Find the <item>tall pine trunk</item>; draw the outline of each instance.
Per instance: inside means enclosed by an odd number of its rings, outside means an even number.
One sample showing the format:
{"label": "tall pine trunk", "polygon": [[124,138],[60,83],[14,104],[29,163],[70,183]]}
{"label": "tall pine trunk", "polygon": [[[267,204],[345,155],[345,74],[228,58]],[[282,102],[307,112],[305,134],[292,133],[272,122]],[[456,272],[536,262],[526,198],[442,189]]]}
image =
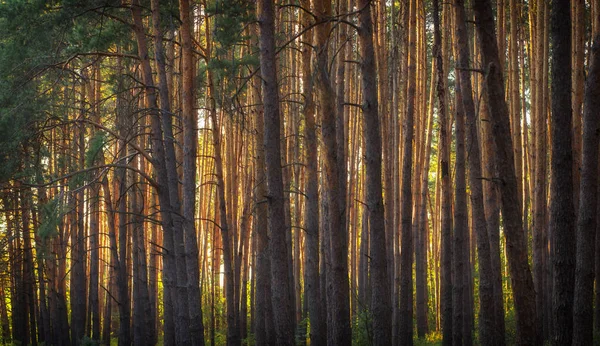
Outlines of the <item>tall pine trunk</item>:
{"label": "tall pine trunk", "polygon": [[[304,266],[305,272],[305,298],[308,302],[308,311],[310,323],[310,336],[311,344],[318,345],[326,345],[325,313],[324,308],[321,304],[319,273],[319,202],[318,151],[315,106],[313,95],[313,79],[311,66],[312,46],[312,32],[303,35],[302,65],[302,76],[304,100],[305,134],[306,140],[307,168],[305,212],[305,219],[304,223],[306,231]],[[302,12],[302,23],[305,28],[310,25],[310,16],[308,12]],[[310,0],[303,0],[302,4],[304,8],[310,9]]]}
{"label": "tall pine trunk", "polygon": [[373,323],[373,345],[389,345],[391,340],[391,311],[389,287],[388,264],[386,250],[385,217],[382,193],[382,171],[381,162],[382,154],[380,124],[380,116],[378,112],[377,85],[377,77],[373,44],[373,26],[371,20],[371,12],[368,0],[361,0],[358,5],[362,10],[359,15],[359,34],[360,53],[362,60],[361,68],[363,101],[362,107],[364,119],[364,132],[366,156],[366,171],[367,207],[369,211],[370,239],[370,251],[371,295],[371,307]]}
{"label": "tall pine trunk", "polygon": [[196,185],[198,134],[197,128],[198,124],[198,113],[194,108],[196,101],[195,85],[196,73],[193,45],[194,22],[192,9],[189,0],[179,0],[179,6],[182,23],[180,28],[181,32],[182,48],[181,58],[182,88],[183,147],[183,174],[182,207],[183,221],[185,269],[187,275],[184,282],[187,286],[187,301],[186,311],[189,322],[189,342],[195,345],[204,346],[204,329],[202,317],[201,294],[199,284],[199,276],[200,272],[198,258],[199,251],[195,225],[196,197]]}
{"label": "tall pine trunk", "polygon": [[279,105],[279,100],[275,51],[275,36],[274,3],[269,0],[260,0],[259,5],[259,12],[260,34],[259,38],[260,52],[260,61],[263,90],[264,124],[264,146],[266,169],[268,216],[268,226],[270,237],[270,257],[272,265],[271,270],[272,295],[271,299],[273,310],[275,332],[278,345],[294,345],[294,309],[291,299],[291,289],[289,279],[289,259],[291,255],[286,249],[286,232],[283,185],[281,162],[280,126],[281,120]]}
{"label": "tall pine trunk", "polygon": [[483,64],[487,74],[485,81],[487,88],[486,98],[488,103],[496,152],[497,174],[499,178],[502,206],[502,211],[507,247],[507,253],[515,302],[517,326],[517,343],[524,345],[536,345],[540,343],[536,326],[535,292],[527,255],[527,244],[524,236],[521,209],[519,203],[516,173],[515,174],[513,147],[510,134],[510,120],[504,92],[504,82],[498,49],[496,41],[495,22],[490,0],[475,0],[473,6],[477,25],[477,29]]}
{"label": "tall pine trunk", "polygon": [[600,35],[596,35],[594,42],[588,75],[585,87],[583,123],[583,138],[582,142],[583,148],[580,194],[579,215],[577,233],[577,256],[575,276],[575,291],[573,313],[573,345],[588,345],[593,343],[593,309],[594,263],[598,221],[598,197],[597,193],[598,187],[598,165],[600,134]]}
{"label": "tall pine trunk", "polygon": [[[468,235],[468,218],[466,188],[465,125],[465,119],[464,108],[462,104],[462,96],[459,91],[456,95],[455,130],[456,137],[455,176],[454,217],[454,227],[452,257],[453,277],[454,279],[452,289],[453,321],[452,337],[454,345],[460,345],[467,344],[467,331],[465,325],[468,306],[465,302],[467,287],[464,279],[466,271],[469,269],[468,262],[468,252],[465,251],[465,245]],[[460,90],[461,79],[457,79],[458,90]],[[469,335],[472,332],[468,330]]]}
{"label": "tall pine trunk", "polygon": [[450,165],[450,141],[449,124],[446,105],[445,84],[446,75],[444,68],[444,60],[442,54],[442,42],[439,13],[440,9],[438,0],[434,0],[433,5],[434,39],[434,56],[436,60],[437,76],[437,82],[436,89],[438,101],[439,125],[440,137],[440,161],[442,192],[441,207],[442,211],[441,220],[441,275],[440,306],[441,312],[443,345],[452,345],[454,323],[453,304],[452,293],[453,295],[452,254],[452,221],[451,198]]}
{"label": "tall pine trunk", "polygon": [[574,234],[575,230],[575,219],[573,197],[572,119],[571,100],[571,90],[567,86],[571,86],[571,45],[570,4],[566,1],[552,1],[551,8],[550,39],[552,40],[552,62],[551,66],[552,92],[551,133],[552,138],[551,173],[550,232],[553,238],[554,248],[552,261],[554,273],[553,290],[553,320],[554,324],[552,340],[553,345],[562,345],[569,344],[573,337],[573,307],[575,252],[576,238]]}
{"label": "tall pine trunk", "polygon": [[460,80],[460,89],[456,92],[460,92],[467,123],[466,141],[469,170],[468,176],[471,193],[471,205],[473,217],[473,227],[475,232],[479,264],[479,341],[487,345],[499,345],[503,344],[504,335],[496,333],[495,327],[494,298],[490,246],[484,207],[482,182],[481,178],[482,172],[480,150],[480,143],[477,124],[478,120],[473,99],[473,94],[470,73],[467,69],[470,62],[470,52],[466,24],[464,0],[456,0],[455,12],[456,39],[458,54],[458,72]]}

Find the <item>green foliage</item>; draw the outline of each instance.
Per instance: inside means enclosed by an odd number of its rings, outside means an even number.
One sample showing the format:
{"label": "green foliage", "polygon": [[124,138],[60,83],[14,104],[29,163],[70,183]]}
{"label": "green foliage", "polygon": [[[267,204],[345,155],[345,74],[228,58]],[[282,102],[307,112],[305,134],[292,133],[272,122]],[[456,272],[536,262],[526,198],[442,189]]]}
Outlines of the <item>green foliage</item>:
{"label": "green foliage", "polygon": [[217,50],[217,56],[225,54],[228,50],[239,42],[247,38],[243,33],[244,25],[254,19],[254,7],[250,1],[240,0],[213,0],[208,3],[207,12],[211,15],[215,15],[215,25],[213,31],[213,38],[218,43]]}
{"label": "green foliage", "polygon": [[437,331],[433,331],[427,334],[426,334],[425,338],[419,338],[415,339],[414,345],[416,346],[437,345],[442,345],[442,336],[441,332]]}
{"label": "green foliage", "polygon": [[70,43],[65,52],[75,54],[79,52],[85,52],[108,51],[112,46],[117,44],[122,47],[131,47],[135,46],[131,40],[130,29],[122,23],[117,21],[104,19],[100,16],[95,16],[88,21],[77,21],[73,27],[68,37]]}
{"label": "green foliage", "polygon": [[45,204],[41,204],[39,208],[40,218],[41,223],[40,224],[37,231],[38,236],[43,240],[48,239],[59,233],[58,232],[58,228],[60,224],[61,220],[65,213],[64,207],[59,194]]}
{"label": "green foliage", "polygon": [[505,316],[505,328],[506,332],[505,336],[507,345],[516,345],[517,338],[516,325],[516,313],[514,309],[507,309]]}
{"label": "green foliage", "polygon": [[80,344],[82,346],[98,346],[102,344],[99,341],[95,340],[92,339],[87,336],[84,336]]}
{"label": "green foliage", "polygon": [[78,173],[74,175],[68,180],[68,186],[70,191],[76,190],[77,189],[83,186],[86,180],[86,174],[84,173]]}
{"label": "green foliage", "polygon": [[600,332],[598,331],[594,331],[593,342],[594,346],[600,346]]}
{"label": "green foliage", "polygon": [[242,343],[243,345],[252,346],[256,345],[255,335],[252,333],[248,333],[248,335],[244,340],[243,338]]}
{"label": "green foliage", "polygon": [[372,325],[371,316],[371,312],[365,309],[358,312],[358,313],[352,322],[352,344],[358,346],[371,344],[372,336],[372,330],[371,332]]}
{"label": "green foliage", "polygon": [[88,149],[85,154],[85,163],[86,167],[93,166],[107,141],[107,134],[103,131],[97,131],[90,140],[89,143]]}
{"label": "green foliage", "polygon": [[301,321],[300,320],[296,327],[295,339],[295,343],[298,345],[306,344],[307,336],[309,329],[309,325],[310,325],[308,317],[304,317]]}
{"label": "green foliage", "polygon": [[235,98],[244,86],[244,75],[255,69],[259,62],[256,52],[242,52],[242,43],[249,38],[247,27],[250,22],[255,21],[254,6],[252,2],[241,0],[212,0],[207,5],[207,11],[214,19],[214,25],[212,29],[212,39],[214,43],[212,55],[206,64],[201,66],[198,72],[198,76],[204,76],[207,70],[211,70],[215,86],[224,92],[217,96],[216,101],[219,107],[229,110],[234,109],[235,101],[231,97]]}
{"label": "green foliage", "polygon": [[39,117],[41,107],[45,101],[44,97],[37,92],[35,85],[29,82],[42,66],[43,58],[51,48],[49,30],[42,31],[39,24],[45,22],[46,18],[42,16],[38,17],[39,23],[31,13],[37,14],[41,5],[41,1],[11,1],[0,5],[0,30],[3,34],[0,38],[0,163],[0,183],[9,180],[18,174],[23,165],[23,145],[31,140],[34,130],[34,126]]}
{"label": "green foliage", "polygon": [[29,144],[40,140],[40,125],[50,117],[57,119],[66,119],[69,100],[65,100],[65,90],[73,86],[73,82],[83,82],[80,68],[82,63],[87,64],[96,57],[89,58],[89,53],[108,51],[118,44],[122,47],[135,46],[125,40],[131,40],[130,28],[120,21],[109,18],[121,17],[126,18],[130,15],[127,9],[122,7],[119,0],[64,0],[60,1],[32,0],[12,0],[0,2],[0,92],[0,184],[16,177],[31,180],[33,175],[40,170],[25,163],[25,157],[31,153]]}

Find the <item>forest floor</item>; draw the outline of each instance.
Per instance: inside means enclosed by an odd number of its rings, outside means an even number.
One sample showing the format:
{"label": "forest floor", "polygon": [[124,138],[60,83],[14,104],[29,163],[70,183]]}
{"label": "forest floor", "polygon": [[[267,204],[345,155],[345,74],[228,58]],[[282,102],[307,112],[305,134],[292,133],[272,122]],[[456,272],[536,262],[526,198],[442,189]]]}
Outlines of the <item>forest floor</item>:
{"label": "forest floor", "polygon": [[427,334],[425,338],[421,338],[415,339],[414,345],[417,346],[433,346],[442,345],[442,336],[440,332],[432,332],[428,334]]}

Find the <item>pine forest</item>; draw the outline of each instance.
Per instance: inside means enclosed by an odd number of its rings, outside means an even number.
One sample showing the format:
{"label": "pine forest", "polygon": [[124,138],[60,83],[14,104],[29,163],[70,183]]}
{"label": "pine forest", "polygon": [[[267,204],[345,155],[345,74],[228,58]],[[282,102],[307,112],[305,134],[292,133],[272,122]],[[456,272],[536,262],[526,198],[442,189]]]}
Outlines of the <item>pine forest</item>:
{"label": "pine forest", "polygon": [[600,346],[600,0],[0,0],[0,344],[19,346],[162,345],[461,346],[549,345]]}

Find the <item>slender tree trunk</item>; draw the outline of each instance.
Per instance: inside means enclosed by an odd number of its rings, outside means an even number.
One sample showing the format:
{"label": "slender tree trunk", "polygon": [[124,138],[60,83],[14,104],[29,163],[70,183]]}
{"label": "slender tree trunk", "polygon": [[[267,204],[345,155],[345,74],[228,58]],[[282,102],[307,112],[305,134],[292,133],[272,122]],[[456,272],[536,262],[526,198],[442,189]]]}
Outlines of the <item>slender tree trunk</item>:
{"label": "slender tree trunk", "polygon": [[595,246],[597,234],[595,234],[598,223],[598,194],[598,165],[600,134],[600,35],[596,35],[594,42],[588,76],[585,87],[583,125],[583,153],[581,177],[579,213],[577,236],[577,264],[575,274],[575,289],[573,315],[573,345],[588,345],[593,343],[593,294]]}
{"label": "slender tree trunk", "polygon": [[331,264],[328,268],[326,280],[327,284],[327,336],[328,344],[347,344],[351,342],[349,294],[347,232],[345,225],[345,209],[344,211],[345,189],[340,188],[345,182],[340,181],[340,170],[336,126],[336,118],[340,116],[337,112],[335,91],[332,86],[329,74],[328,45],[331,23],[328,19],[332,12],[330,0],[319,0],[314,3],[318,20],[325,21],[316,28],[317,63],[316,70],[319,103],[321,107],[321,127],[324,146],[325,168],[325,187],[327,191],[328,214],[324,215],[329,227],[330,255]]}
{"label": "slender tree trunk", "polygon": [[441,276],[442,278],[441,289],[442,336],[444,345],[451,345],[453,338],[454,319],[452,294],[453,290],[452,261],[453,257],[452,252],[452,224],[450,168],[450,138],[447,111],[446,105],[444,61],[442,55],[442,42],[439,15],[439,0],[434,0],[433,5],[434,33],[434,55],[436,60],[437,76],[437,92],[438,102],[440,141],[440,155],[441,173],[442,191],[441,242]]}
{"label": "slender tree trunk", "polygon": [[457,0],[455,8],[456,41],[458,50],[458,70],[460,81],[460,93],[467,121],[467,152],[469,167],[469,183],[471,191],[471,205],[473,217],[473,227],[475,231],[479,264],[479,339],[482,344],[491,345],[503,345],[504,334],[498,334],[495,328],[495,315],[493,274],[488,233],[484,207],[482,182],[480,178],[482,173],[480,150],[480,144],[477,125],[477,114],[475,110],[470,73],[466,70],[470,61],[470,52],[466,26],[466,18],[463,0]]}
{"label": "slender tree trunk", "polygon": [[[89,231],[90,259],[89,266],[90,270],[89,291],[89,298],[88,302],[91,318],[90,322],[93,331],[90,334],[93,340],[100,340],[100,320],[99,287],[99,268],[100,246],[99,242],[100,238],[100,200],[100,184],[94,183],[91,188],[90,205],[91,213],[90,218]],[[99,87],[95,82],[91,82],[91,94],[93,98],[91,103],[94,107],[93,112],[93,118],[95,122],[99,123],[100,116],[97,108],[98,98],[100,92]],[[99,80],[100,74],[100,67],[93,67],[94,80]],[[104,164],[103,156],[101,160],[98,158],[89,164],[95,165],[98,164]],[[90,138],[95,138],[92,134]],[[99,172],[93,172],[95,175]]]}
{"label": "slender tree trunk", "polygon": [[486,81],[487,89],[486,97],[488,102],[496,153],[497,173],[500,180],[500,186],[503,216],[509,266],[511,274],[511,281],[514,292],[517,324],[517,343],[524,345],[535,345],[540,343],[536,326],[535,294],[531,273],[528,262],[526,241],[524,237],[521,211],[518,201],[518,193],[514,162],[514,157],[510,132],[509,115],[504,93],[504,84],[495,33],[495,24],[490,0],[475,0],[473,6],[475,12],[476,24],[483,63],[487,73]]}
{"label": "slender tree trunk", "polygon": [[585,15],[585,5],[583,0],[571,1],[571,20],[572,28],[571,32],[572,38],[572,86],[573,138],[573,169],[574,205],[575,215],[579,214],[580,189],[579,191],[582,166],[582,106],[583,101],[585,73],[584,68],[584,53],[585,47],[584,28],[586,20]]}
{"label": "slender tree trunk", "polygon": [[[38,325],[38,342],[48,343],[52,342],[52,335],[49,306],[48,307],[46,273],[44,260],[46,256],[42,256],[48,249],[49,244],[47,238],[40,237],[39,230],[34,238],[35,242],[37,270],[37,280],[39,284],[39,299],[38,308],[39,312]],[[2,338],[4,323],[8,321],[6,302],[4,298],[4,293],[0,293],[0,338]],[[41,205],[48,203],[45,186],[38,189],[38,203]],[[39,225],[42,217],[41,212],[37,212],[33,209],[32,214],[32,219],[33,225]],[[41,159],[40,155],[38,154],[36,158],[35,165],[39,167]],[[35,150],[39,153],[39,143],[35,143]],[[0,290],[4,289],[0,283]]]}
{"label": "slender tree trunk", "polygon": [[182,208],[184,220],[183,225],[185,244],[184,250],[187,276],[187,307],[189,322],[190,344],[204,346],[204,331],[199,283],[198,243],[195,226],[196,204],[196,162],[198,142],[198,116],[194,106],[196,102],[195,95],[195,85],[194,81],[196,77],[192,38],[194,29],[193,13],[189,0],[179,0],[181,24],[182,50],[182,95],[183,141],[183,199]]}
{"label": "slender tree trunk", "polygon": [[[126,346],[132,344],[130,319],[131,315],[127,272],[126,268],[127,250],[127,215],[126,211],[127,195],[127,176],[125,168],[118,168],[115,172],[117,183],[116,193],[118,193],[117,204],[118,223],[114,228],[111,239],[111,261],[115,267],[116,275],[116,283],[119,312],[119,327],[118,342],[119,346]],[[119,144],[119,157],[123,159],[127,156],[126,144],[128,140],[127,130],[130,125],[125,114],[126,110],[126,100],[122,97],[117,97],[117,131],[122,138]],[[107,183],[105,189],[105,197],[108,203],[113,204],[109,196]]]}
{"label": "slender tree trunk", "polygon": [[380,118],[378,112],[377,89],[372,27],[370,6],[368,0],[361,0],[358,5],[362,10],[359,15],[359,33],[360,52],[362,59],[361,69],[363,100],[364,132],[366,156],[366,173],[367,205],[369,212],[370,238],[370,251],[371,295],[371,307],[373,323],[373,345],[389,345],[391,341],[391,309],[389,288],[388,265],[386,250],[385,217],[382,193],[382,183]]}
{"label": "slender tree trunk", "polygon": [[[70,290],[71,320],[71,341],[73,346],[79,345],[85,333],[86,309],[85,267],[86,243],[84,237],[85,233],[84,224],[84,189],[80,188],[78,192],[72,194],[75,201],[76,214],[72,223],[71,236],[71,240],[72,252]],[[83,125],[80,125],[79,129],[76,135],[77,141],[79,162],[77,166],[82,169],[84,165],[85,149],[85,144],[84,140],[85,132]],[[83,113],[86,96],[85,87],[82,88],[81,113]]]}
{"label": "slender tree trunk", "polygon": [[[305,128],[307,163],[307,175],[305,191],[306,195],[305,216],[306,239],[305,248],[305,297],[308,301],[308,310],[310,322],[310,335],[311,345],[326,345],[325,320],[325,312],[321,305],[319,273],[319,225],[318,160],[318,155],[315,108],[313,97],[313,79],[311,65],[312,47],[312,33],[303,34],[302,69],[303,81]],[[307,28],[310,24],[310,16],[307,12],[303,12],[302,17],[303,26]],[[302,4],[304,8],[310,9],[310,0],[304,0]]]}
{"label": "slender tree trunk", "polygon": [[5,290],[4,283],[0,288],[0,312],[1,334],[2,340],[10,340],[10,324],[7,307]]}
{"label": "slender tree trunk", "polygon": [[[596,287],[600,287],[600,232],[600,223],[597,219],[596,232],[595,255],[595,283]],[[595,290],[595,297],[594,315],[595,317],[594,322],[594,332],[600,330],[600,290]],[[597,215],[600,214],[600,201],[599,199],[597,209]],[[597,196],[600,196],[600,186],[597,190],[598,192]]]}
{"label": "slender tree trunk", "polygon": [[286,248],[286,231],[283,186],[281,163],[280,130],[281,114],[280,116],[275,53],[275,40],[274,5],[271,0],[261,0],[259,4],[260,42],[260,59],[263,90],[264,124],[264,146],[268,192],[267,196],[268,212],[268,226],[270,237],[270,262],[278,264],[271,266],[272,295],[271,299],[273,308],[274,324],[278,345],[293,345],[294,339],[293,320],[294,316],[292,302],[290,301],[291,289],[288,274],[289,254]]}
{"label": "slender tree trunk", "polygon": [[[469,255],[465,253],[465,242],[468,235],[468,218],[466,188],[465,145],[465,116],[462,101],[462,96],[459,91],[456,95],[456,147],[455,170],[454,231],[453,238],[452,259],[453,273],[454,271],[452,290],[453,322],[452,337],[454,345],[461,345],[466,344],[465,326],[466,312],[467,305],[465,303],[466,294],[465,279],[464,281],[465,272],[468,268],[468,262],[465,264],[465,257]],[[461,82],[460,77],[456,80],[460,91],[460,84]]]}
{"label": "slender tree trunk", "polygon": [[403,150],[402,177],[401,226],[401,247],[400,270],[400,306],[398,312],[399,316],[394,316],[398,323],[398,331],[394,335],[394,345],[413,345],[413,330],[412,313],[413,297],[412,270],[413,256],[412,213],[412,177],[414,125],[416,101],[417,50],[416,45],[417,27],[416,23],[417,13],[417,0],[410,0],[409,56],[407,106],[404,120],[403,137],[404,135]]}
{"label": "slender tree trunk", "polygon": [[370,242],[369,235],[369,231],[368,210],[365,205],[364,208],[362,217],[362,225],[361,236],[359,270],[359,303],[361,307],[361,312],[369,309],[371,300],[371,289],[368,263]]}
{"label": "slender tree trunk", "polygon": [[[152,328],[150,316],[150,301],[148,288],[148,284],[145,229],[142,217],[145,211],[143,207],[145,198],[144,193],[140,188],[139,182],[134,182],[134,186],[130,193],[131,197],[132,227],[132,241],[133,273],[133,295],[132,299],[133,307],[133,343],[137,345],[145,344],[149,345],[151,341]],[[139,156],[134,159],[134,165],[140,167]]]}
{"label": "slender tree trunk", "polygon": [[[161,188],[157,190],[161,211],[161,223],[163,230],[163,245],[165,249],[163,279],[165,283],[165,307],[169,304],[168,295],[169,291],[166,287],[178,287],[171,294],[171,300],[173,307],[173,324],[168,320],[170,309],[165,308],[165,342],[169,345],[176,343],[185,343],[189,338],[189,317],[187,311],[187,291],[185,267],[183,232],[179,201],[177,172],[171,118],[164,115],[169,113],[167,79],[163,69],[164,65],[159,63],[159,94],[161,101],[161,110],[164,116],[158,111],[157,100],[141,14],[141,8],[138,0],[133,0],[131,11],[134,22],[134,29],[141,63],[143,79],[145,86],[146,100],[150,114],[151,140],[153,151],[153,166],[157,177],[157,181]],[[156,59],[160,62],[164,57],[158,52]],[[171,326],[175,329],[173,333],[166,328]],[[165,139],[163,143],[163,130]]]}
{"label": "slender tree trunk", "polygon": [[571,86],[571,45],[570,4],[565,1],[553,1],[551,5],[551,12],[550,35],[552,42],[552,110],[551,127],[552,133],[551,188],[550,230],[555,245],[553,255],[554,280],[553,285],[553,311],[554,331],[552,341],[554,345],[562,345],[569,344],[573,337],[573,307],[575,251],[576,239],[574,235],[575,225],[575,219],[573,199],[572,154],[572,125],[571,92],[570,88],[564,88],[565,84]]}
{"label": "slender tree trunk", "polygon": [[221,127],[218,121],[217,116],[216,106],[214,98],[214,85],[211,72],[209,70],[208,77],[208,83],[209,115],[211,120],[216,173],[219,216],[219,226],[222,239],[223,259],[225,274],[226,298],[227,310],[226,314],[227,320],[227,343],[230,345],[238,345],[241,341],[239,337],[239,329],[236,324],[236,317],[237,313],[234,292],[234,284],[233,261],[231,231],[230,225],[227,219],[227,201],[225,197],[225,192],[226,188],[224,178],[224,174],[222,152],[221,146],[222,142],[221,133]]}
{"label": "slender tree trunk", "polygon": [[[26,308],[25,310],[27,315],[28,323],[29,344],[33,346],[37,346],[38,338],[37,330],[39,330],[38,322],[39,318],[37,312],[38,308],[37,291],[35,283],[34,261],[31,231],[32,218],[36,215],[32,212],[32,203],[31,188],[26,188],[21,193],[21,199],[23,234],[23,273]],[[30,164],[28,163],[29,159],[26,159],[25,165],[29,168]],[[85,280],[83,283],[83,291],[85,292]],[[27,145],[25,150],[28,150]],[[85,301],[85,294],[84,295],[84,303]]]}
{"label": "slender tree trunk", "polygon": [[[152,0],[152,22],[154,39],[155,59],[158,72],[158,90],[160,102],[160,119],[152,119],[152,131],[155,132],[154,125],[159,127],[155,130],[160,132],[161,123],[165,133],[164,144],[165,173],[168,184],[169,196],[162,199],[159,192],[159,202],[161,209],[165,209],[166,198],[173,199],[179,199],[177,189],[178,179],[176,175],[176,163],[174,147],[174,137],[172,131],[172,126],[169,90],[166,69],[165,52],[163,42],[163,33],[161,29],[159,0]],[[171,225],[167,229],[163,228],[163,247],[167,250],[163,254],[163,304],[164,334],[163,339],[166,346],[171,346],[175,344],[175,304],[176,300],[175,281],[175,273],[174,242]]]}
{"label": "slender tree trunk", "polygon": [[[152,324],[151,329],[151,336],[150,343],[154,345],[158,342],[158,333],[162,329],[159,322],[158,295],[158,273],[160,269],[158,260],[160,247],[158,247],[159,241],[157,231],[158,226],[154,223],[150,225],[150,229],[151,234],[149,239],[151,246],[149,250],[148,276],[150,305],[150,314],[149,318]],[[150,209],[152,210],[157,208],[155,201],[154,195],[149,195]]]}
{"label": "slender tree trunk", "polygon": [[534,92],[532,96],[532,112],[534,116],[535,144],[535,163],[533,221],[533,258],[534,282],[536,293],[536,305],[538,325],[542,326],[545,340],[548,331],[546,322],[548,318],[546,311],[546,296],[549,292],[545,288],[546,283],[545,255],[547,245],[545,241],[547,204],[546,179],[547,174],[546,165],[546,149],[547,127],[546,119],[547,113],[544,98],[545,87],[542,76],[544,72],[542,60],[544,56],[543,51],[543,32],[545,24],[543,6],[539,5],[537,9],[536,37],[534,54],[535,58],[535,65],[532,72],[532,88]]}
{"label": "slender tree trunk", "polygon": [[268,215],[267,204],[264,202],[267,197],[267,187],[265,165],[264,136],[264,120],[262,116],[263,110],[261,102],[262,98],[261,89],[261,81],[259,77],[254,77],[252,81],[253,89],[253,104],[258,105],[255,112],[256,126],[255,146],[256,158],[256,186],[254,194],[255,210],[255,216],[256,220],[255,227],[256,247],[256,283],[255,324],[254,328],[256,339],[258,345],[270,345],[275,344],[276,336],[274,331],[273,308],[270,300],[272,295],[270,275],[271,267],[268,231]]}
{"label": "slender tree trunk", "polygon": [[[523,211],[521,215],[526,216],[524,205],[525,196],[523,194],[523,188],[526,174],[524,174],[523,165],[523,149],[521,131],[521,122],[519,84],[518,52],[517,37],[517,33],[519,22],[519,16],[517,12],[516,0],[509,0],[510,18],[509,47],[509,93],[511,121],[511,131],[514,149],[515,163],[520,204]],[[527,238],[527,229],[528,223],[524,217],[524,230]]]}
{"label": "slender tree trunk", "polygon": [[434,120],[433,116],[434,112],[433,109],[435,90],[436,74],[435,59],[432,64],[431,83],[429,99],[427,130],[427,135],[425,147],[423,170],[421,177],[420,193],[419,204],[420,202],[418,219],[419,217],[418,242],[418,252],[416,252],[416,261],[415,265],[416,277],[417,334],[419,338],[424,338],[429,329],[428,324],[428,303],[429,299],[428,278],[430,272],[428,268],[427,257],[429,225],[427,217],[427,201],[429,189],[429,173],[431,157]]}

